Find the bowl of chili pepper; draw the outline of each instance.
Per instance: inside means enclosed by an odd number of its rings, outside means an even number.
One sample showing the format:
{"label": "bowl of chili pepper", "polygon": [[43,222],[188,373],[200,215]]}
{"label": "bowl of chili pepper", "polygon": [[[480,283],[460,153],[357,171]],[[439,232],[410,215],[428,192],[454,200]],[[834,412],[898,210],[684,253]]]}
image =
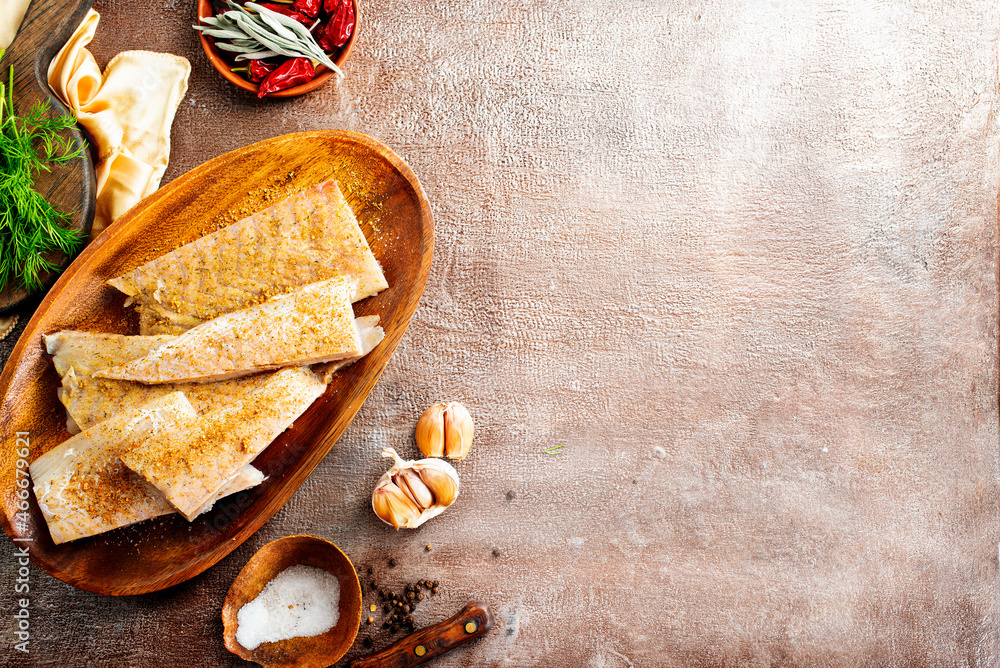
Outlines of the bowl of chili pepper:
{"label": "bowl of chili pepper", "polygon": [[[200,39],[206,55],[213,66],[224,78],[240,88],[262,97],[284,98],[298,96],[316,89],[334,75],[335,71],[321,62],[321,56],[339,69],[349,56],[357,37],[360,18],[359,0],[280,0],[276,2],[239,0],[198,0],[198,12]],[[274,51],[287,43],[279,42],[277,46],[271,39],[294,36],[298,39],[305,39],[320,50],[300,53],[297,49]],[[248,16],[236,16],[237,21],[211,24],[234,10]],[[248,19],[257,14],[262,20],[255,22]],[[271,25],[276,31],[274,35],[265,31]]]}

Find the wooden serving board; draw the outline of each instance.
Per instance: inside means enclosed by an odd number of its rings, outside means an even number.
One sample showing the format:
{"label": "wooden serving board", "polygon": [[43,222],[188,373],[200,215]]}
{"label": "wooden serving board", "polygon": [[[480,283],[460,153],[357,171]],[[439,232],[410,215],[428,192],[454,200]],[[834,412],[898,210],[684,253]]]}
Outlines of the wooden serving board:
{"label": "wooden serving board", "polygon": [[[5,83],[9,83],[10,68],[13,67],[13,102],[15,115],[24,116],[34,105],[48,103],[50,116],[72,113],[52,94],[47,82],[47,70],[52,59],[77,28],[91,7],[93,0],[31,0],[16,37],[0,61],[0,75]],[[85,236],[90,233],[96,205],[96,183],[93,163],[86,151],[83,156],[36,176],[35,187],[56,209],[72,214],[68,227],[79,231]],[[0,291],[0,315],[10,312],[32,295],[18,285],[10,286]],[[62,269],[72,259],[60,252],[47,258]],[[77,141],[84,141],[80,129],[66,131],[67,136]],[[54,282],[57,274],[50,274],[43,281],[47,286]]]}
{"label": "wooden serving board", "polygon": [[[281,136],[220,156],[187,173],[141,202],[100,235],[68,268],[35,312],[0,378],[0,432],[8,446],[0,451],[0,494],[4,528],[17,544],[28,546],[34,563],[59,579],[88,591],[116,595],[140,594],[159,590],[196,576],[236,548],[280,509],[337,441],[367,397],[401,339],[423,291],[432,259],[433,224],[429,206],[411,169],[388,148],[365,135],[339,131],[316,131]],[[66,439],[65,410],[55,396],[60,381],[41,343],[41,335],[64,329],[135,334],[138,330],[135,315],[123,306],[124,296],[105,281],[303,189],[331,178],[336,179],[356,214],[376,257],[381,260],[390,288],[355,305],[356,316],[380,315],[386,338],[366,357],[338,374],[326,393],[253,463],[268,477],[260,487],[221,500],[212,511],[190,523],[178,515],[159,518],[99,536],[54,546],[33,495],[29,495],[26,514],[19,514],[19,468]],[[28,452],[20,457],[15,446],[19,432]]]}

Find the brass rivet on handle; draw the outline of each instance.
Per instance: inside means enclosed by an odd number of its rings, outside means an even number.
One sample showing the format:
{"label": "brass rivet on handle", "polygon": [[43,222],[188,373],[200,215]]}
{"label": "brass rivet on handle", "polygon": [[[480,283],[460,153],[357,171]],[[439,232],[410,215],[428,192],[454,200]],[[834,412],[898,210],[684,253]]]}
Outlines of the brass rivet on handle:
{"label": "brass rivet on handle", "polygon": [[478,628],[476,622],[469,622],[464,626],[466,633],[471,634],[475,632]]}
{"label": "brass rivet on handle", "polygon": [[423,645],[417,645],[414,651],[416,655],[421,657],[425,655],[427,650],[425,646]]}

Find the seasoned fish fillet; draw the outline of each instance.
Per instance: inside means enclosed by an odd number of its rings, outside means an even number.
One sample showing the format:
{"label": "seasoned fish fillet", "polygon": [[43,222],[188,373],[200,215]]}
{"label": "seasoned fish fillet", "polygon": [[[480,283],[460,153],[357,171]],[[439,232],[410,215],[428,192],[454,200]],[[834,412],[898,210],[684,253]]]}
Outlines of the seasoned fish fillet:
{"label": "seasoned fish fillet", "polygon": [[175,338],[171,336],[130,336],[70,331],[61,331],[43,337],[48,352],[53,355],[53,362],[62,380],[57,396],[67,410],[69,431],[74,434],[98,424],[121,410],[137,407],[174,392],[183,391],[197,413],[201,414],[240,400],[243,396],[265,382],[269,374],[261,374],[225,381],[215,384],[178,384],[146,385],[128,381],[94,378],[93,373],[140,358]]}
{"label": "seasoned fish fillet", "polygon": [[210,382],[293,365],[297,366],[359,357],[362,353],[361,338],[350,301],[354,285],[342,276],[308,285],[259,305],[215,318],[184,333],[145,356],[123,365],[96,372],[93,377],[136,381],[148,384],[176,382]]}
{"label": "seasoned fish fillet", "polygon": [[348,276],[354,283],[353,302],[378,293],[388,287],[380,265],[374,257],[353,213],[335,181],[329,181],[295,195],[236,223],[179,248],[108,282],[131,298],[140,312],[141,333],[179,333],[224,314],[244,309],[305,285],[340,275]]}
{"label": "seasoned fish fillet", "polygon": [[[142,407],[124,410],[98,425],[73,437],[39,457],[29,465],[34,491],[54,543],[58,544],[101,533],[172,512],[173,508],[156,489],[121,463],[119,456],[152,434],[182,429],[198,417],[182,393],[177,392],[159,398]],[[198,511],[206,510],[216,498],[259,484],[264,477],[256,468],[248,467],[236,471],[220,488],[220,494],[199,506]]]}
{"label": "seasoned fish fillet", "polygon": [[[198,516],[211,510],[216,502],[220,499],[230,495],[259,485],[265,478],[262,472],[255,467],[248,464],[237,471],[219,490],[197,509],[195,516]],[[168,503],[170,512],[176,512],[173,506]]]}
{"label": "seasoned fish fillet", "polygon": [[144,356],[159,347],[173,340],[175,336],[127,336],[115,334],[93,333],[65,330],[49,335],[43,335],[43,341],[49,354],[53,355],[53,362],[57,372],[63,377],[71,368],[80,376],[90,376],[96,371],[116,365],[122,359],[132,359]]}
{"label": "seasoned fish fillet", "polygon": [[[170,336],[147,337],[101,334],[65,330],[42,337],[62,380],[57,396],[67,409],[70,434],[75,434],[100,422],[118,411],[138,406],[176,391],[183,391],[197,412],[202,414],[241,400],[247,394],[264,383],[271,373],[264,373],[208,384],[173,384],[145,385],[129,381],[95,378],[91,376],[97,371],[127,363],[174,339]],[[369,352],[385,337],[377,315],[355,319],[361,335],[363,355]],[[353,363],[355,359],[344,360],[316,365],[315,370],[325,384],[329,384],[337,371]]]}
{"label": "seasoned fish fillet", "polygon": [[[378,326],[379,316],[364,316],[354,320],[360,336],[362,351],[361,357],[367,354],[384,339],[384,331],[382,327]],[[346,367],[361,358],[356,357],[313,365],[312,369],[325,384],[329,384],[332,380],[334,374],[341,369]]]}
{"label": "seasoned fish fillet", "polygon": [[120,457],[124,464],[154,485],[179,512],[191,520],[199,508],[220,489],[233,474],[256,457],[324,392],[326,386],[307,368],[287,368],[277,372],[242,402],[213,411],[188,424],[184,430],[156,433]]}
{"label": "seasoned fish fillet", "polygon": [[[70,434],[77,434],[104,419],[120,408],[121,404],[115,401],[121,393],[114,385],[120,385],[119,381],[89,381],[94,372],[145,355],[174,338],[170,336],[126,337],[121,335],[62,331],[55,334],[42,336],[48,353],[53,355],[54,366],[62,379],[62,385],[57,391],[57,397],[67,410],[67,429]],[[166,394],[172,390],[152,395],[139,397],[130,405],[138,406],[152,398]],[[88,401],[81,406],[80,398],[85,387]]]}

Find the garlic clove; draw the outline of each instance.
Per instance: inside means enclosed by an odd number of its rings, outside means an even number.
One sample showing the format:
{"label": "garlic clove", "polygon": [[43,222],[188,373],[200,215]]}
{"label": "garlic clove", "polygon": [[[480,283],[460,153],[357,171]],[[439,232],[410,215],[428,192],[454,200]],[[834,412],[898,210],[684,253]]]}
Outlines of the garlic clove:
{"label": "garlic clove", "polygon": [[404,469],[395,476],[394,480],[399,488],[408,493],[421,510],[425,510],[435,504],[435,496],[414,470],[410,469]]}
{"label": "garlic clove", "polygon": [[426,410],[418,421],[415,432],[415,437],[419,450],[427,457],[444,457],[444,404],[435,404]]}
{"label": "garlic clove", "polygon": [[420,510],[397,485],[390,481],[386,481],[376,487],[372,499],[372,507],[378,517],[398,530],[401,526],[406,527],[412,526],[417,520],[420,515]]}
{"label": "garlic clove", "polygon": [[457,475],[454,476],[439,468],[435,467],[421,467],[418,471],[419,476],[428,489],[433,493],[436,505],[443,506],[448,506],[452,504],[457,496],[459,487]]}
{"label": "garlic clove", "polygon": [[445,453],[450,459],[460,460],[468,455],[474,435],[474,426],[470,412],[459,402],[449,402],[444,411],[444,431]]}
{"label": "garlic clove", "polygon": [[393,458],[394,464],[378,481],[372,496],[372,507],[382,520],[396,528],[417,528],[430,519],[437,516],[450,506],[458,496],[459,481],[457,472],[451,464],[441,459],[429,458],[416,461],[404,461],[394,449],[387,447],[382,450],[382,456]]}

